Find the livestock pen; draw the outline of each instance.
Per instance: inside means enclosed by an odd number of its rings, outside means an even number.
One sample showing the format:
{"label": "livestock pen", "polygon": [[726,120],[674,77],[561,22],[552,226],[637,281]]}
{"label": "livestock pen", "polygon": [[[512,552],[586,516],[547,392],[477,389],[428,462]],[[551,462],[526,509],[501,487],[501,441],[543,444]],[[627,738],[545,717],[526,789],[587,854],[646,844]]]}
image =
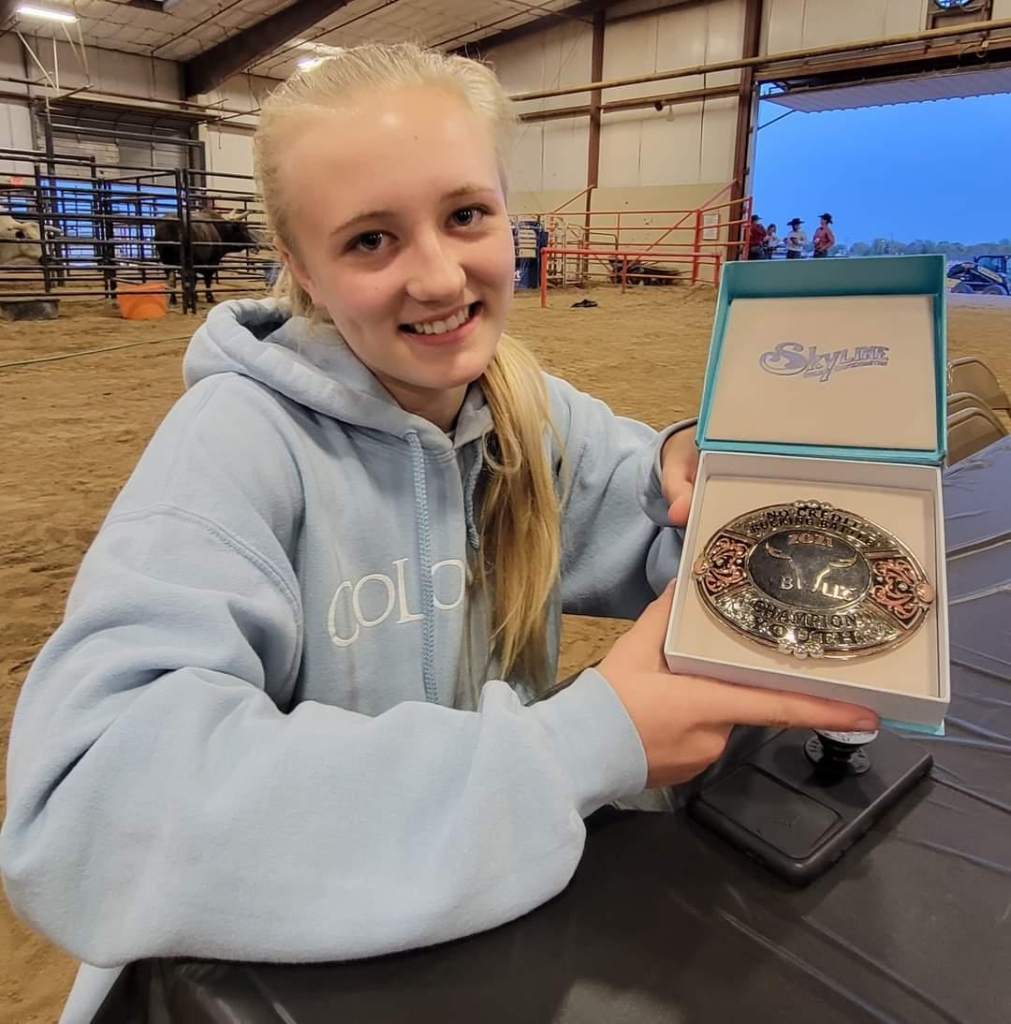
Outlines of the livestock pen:
{"label": "livestock pen", "polygon": [[[255,245],[237,252],[234,244],[219,238],[195,238],[194,222],[211,217],[241,219],[254,241],[266,243],[266,224],[251,176],[184,168],[165,169],[98,162],[94,157],[1,148],[0,159],[30,166],[30,171],[17,176],[17,182],[0,185],[0,211],[35,228],[39,237],[26,239],[24,247],[37,248],[37,259],[0,265],[0,296],[5,300],[29,300],[44,295],[62,299],[115,298],[119,286],[165,282],[169,270],[178,273],[182,310],[195,312],[203,296],[198,294],[198,277],[215,277],[218,297],[262,292],[276,265],[263,246],[258,252]],[[171,228],[167,245],[156,245],[155,233],[166,226]]]}

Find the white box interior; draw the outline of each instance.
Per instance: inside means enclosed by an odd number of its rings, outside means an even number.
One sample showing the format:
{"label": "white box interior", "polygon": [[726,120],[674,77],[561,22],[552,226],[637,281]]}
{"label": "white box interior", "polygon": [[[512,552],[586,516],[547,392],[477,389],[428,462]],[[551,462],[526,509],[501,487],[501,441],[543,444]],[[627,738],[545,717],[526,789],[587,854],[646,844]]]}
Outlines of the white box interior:
{"label": "white box interior", "polygon": [[934,297],[929,295],[736,298],[729,305],[706,427],[707,439],[740,442],[800,443],[810,445],[933,451],[937,446],[937,392],[935,346]]}
{"label": "white box interior", "polygon": [[[671,671],[711,676],[731,682],[798,691],[869,706],[885,718],[928,725],[940,725],[949,701],[944,544],[939,469],[932,467],[705,451],[701,457],[665,649]],[[752,643],[718,621],[700,600],[691,567],[711,536],[737,516],[761,507],[799,500],[825,501],[871,520],[900,539],[915,557],[936,589],[935,605],[918,630],[901,645],[886,652],[849,659],[801,659]]]}

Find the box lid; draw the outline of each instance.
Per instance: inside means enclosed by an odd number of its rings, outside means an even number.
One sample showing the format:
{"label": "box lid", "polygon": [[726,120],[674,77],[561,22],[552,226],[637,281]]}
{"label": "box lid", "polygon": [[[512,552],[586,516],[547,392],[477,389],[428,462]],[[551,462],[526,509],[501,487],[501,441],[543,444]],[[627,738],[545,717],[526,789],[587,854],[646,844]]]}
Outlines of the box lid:
{"label": "box lid", "polygon": [[924,256],[733,262],[723,270],[697,434],[702,449],[932,464],[943,463],[946,446],[946,298],[944,257]]}

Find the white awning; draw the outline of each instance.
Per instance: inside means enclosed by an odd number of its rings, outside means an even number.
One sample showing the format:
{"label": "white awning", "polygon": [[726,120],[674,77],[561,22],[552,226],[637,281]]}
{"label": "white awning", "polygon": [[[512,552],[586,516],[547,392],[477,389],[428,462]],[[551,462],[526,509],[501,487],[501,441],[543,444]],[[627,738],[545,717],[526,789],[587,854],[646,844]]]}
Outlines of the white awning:
{"label": "white awning", "polygon": [[783,92],[774,92],[762,96],[763,100],[802,112],[817,112],[947,99],[1011,93],[1011,65],[982,70],[923,74],[913,77],[883,80],[844,86],[798,88]]}

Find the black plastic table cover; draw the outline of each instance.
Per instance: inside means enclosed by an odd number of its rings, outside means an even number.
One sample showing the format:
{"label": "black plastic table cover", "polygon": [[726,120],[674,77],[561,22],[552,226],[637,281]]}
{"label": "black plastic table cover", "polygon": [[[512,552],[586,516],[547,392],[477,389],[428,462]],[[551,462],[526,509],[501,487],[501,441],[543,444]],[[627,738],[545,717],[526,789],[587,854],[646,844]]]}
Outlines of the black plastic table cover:
{"label": "black plastic table cover", "polygon": [[138,962],[125,970],[96,1019],[101,1024],[326,1024],[350,1022],[377,1024],[549,1024],[653,1024],[802,1021],[808,1024],[871,1022],[1009,1024],[1011,1008],[1011,438],[954,467],[945,476],[953,699],[945,738],[924,740],[936,759],[932,776],[824,876],[806,890],[791,889],[688,819],[683,813],[609,812],[594,817],[582,863],[566,892],[525,918],[488,933],[430,949],[350,964],[270,965],[175,959]]}

